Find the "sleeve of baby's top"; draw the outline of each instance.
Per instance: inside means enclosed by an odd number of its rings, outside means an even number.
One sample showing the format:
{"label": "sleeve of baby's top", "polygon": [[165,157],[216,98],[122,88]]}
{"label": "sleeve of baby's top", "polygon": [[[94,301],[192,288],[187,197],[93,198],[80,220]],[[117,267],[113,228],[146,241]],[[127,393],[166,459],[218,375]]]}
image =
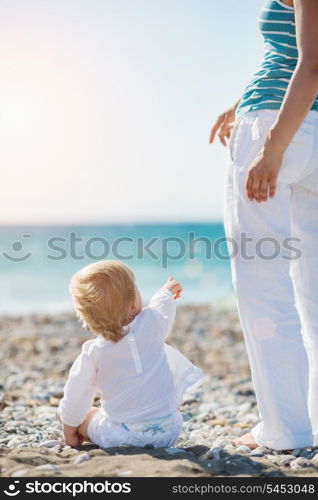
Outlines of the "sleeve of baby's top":
{"label": "sleeve of baby's top", "polygon": [[93,397],[96,391],[96,377],[97,373],[96,358],[96,352],[91,340],[83,344],[81,353],[76,359],[70,370],[68,379],[64,387],[64,397],[60,402],[58,412],[63,423],[70,426],[78,426],[84,421],[91,406]]}
{"label": "sleeve of baby's top", "polygon": [[155,293],[151,299],[148,307],[155,312],[156,321],[161,335],[164,340],[168,337],[174,322],[176,314],[176,304],[172,294],[167,288],[162,288]]}

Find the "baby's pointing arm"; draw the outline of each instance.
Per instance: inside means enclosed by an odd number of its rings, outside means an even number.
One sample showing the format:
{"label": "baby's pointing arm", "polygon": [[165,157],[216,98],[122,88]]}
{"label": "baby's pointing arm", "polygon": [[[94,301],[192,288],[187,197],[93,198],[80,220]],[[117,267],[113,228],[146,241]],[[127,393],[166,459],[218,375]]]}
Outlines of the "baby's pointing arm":
{"label": "baby's pointing arm", "polygon": [[158,323],[160,327],[160,331],[164,340],[168,337],[174,322],[176,313],[176,306],[174,298],[171,292],[166,288],[161,288],[151,299],[148,307],[158,313],[157,315]]}

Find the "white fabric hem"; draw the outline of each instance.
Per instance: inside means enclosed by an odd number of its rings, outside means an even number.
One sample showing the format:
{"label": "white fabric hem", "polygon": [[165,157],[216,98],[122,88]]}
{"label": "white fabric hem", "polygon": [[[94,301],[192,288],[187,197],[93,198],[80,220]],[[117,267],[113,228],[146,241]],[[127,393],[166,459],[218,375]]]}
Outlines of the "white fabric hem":
{"label": "white fabric hem", "polygon": [[264,446],[270,449],[278,450],[297,449],[295,448],[313,447],[313,437],[311,429],[307,431],[300,433],[287,433],[270,440],[262,439],[261,436],[262,432],[261,431],[262,424],[259,423],[250,431],[256,442],[260,446]]}

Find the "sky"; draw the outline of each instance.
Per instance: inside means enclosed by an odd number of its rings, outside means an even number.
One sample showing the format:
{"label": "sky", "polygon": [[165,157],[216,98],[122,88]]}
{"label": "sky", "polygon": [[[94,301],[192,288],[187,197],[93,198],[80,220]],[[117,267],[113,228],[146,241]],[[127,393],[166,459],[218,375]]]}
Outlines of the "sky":
{"label": "sky", "polygon": [[223,195],[223,181],[226,151],[219,143],[208,146],[209,131],[216,118],[241,96],[262,57],[262,41],[256,24],[263,0],[125,0],[0,0],[0,152],[1,174],[0,224],[22,224],[213,221],[222,219]]}

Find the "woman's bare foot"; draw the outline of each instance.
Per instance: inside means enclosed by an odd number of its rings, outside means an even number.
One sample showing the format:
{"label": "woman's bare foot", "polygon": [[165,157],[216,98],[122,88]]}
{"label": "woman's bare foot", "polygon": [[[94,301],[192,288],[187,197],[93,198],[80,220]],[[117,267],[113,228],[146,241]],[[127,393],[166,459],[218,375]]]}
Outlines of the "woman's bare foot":
{"label": "woman's bare foot", "polygon": [[237,447],[240,446],[246,446],[250,448],[252,450],[258,447],[259,445],[255,442],[254,438],[251,433],[246,433],[238,439],[232,441],[233,446]]}

